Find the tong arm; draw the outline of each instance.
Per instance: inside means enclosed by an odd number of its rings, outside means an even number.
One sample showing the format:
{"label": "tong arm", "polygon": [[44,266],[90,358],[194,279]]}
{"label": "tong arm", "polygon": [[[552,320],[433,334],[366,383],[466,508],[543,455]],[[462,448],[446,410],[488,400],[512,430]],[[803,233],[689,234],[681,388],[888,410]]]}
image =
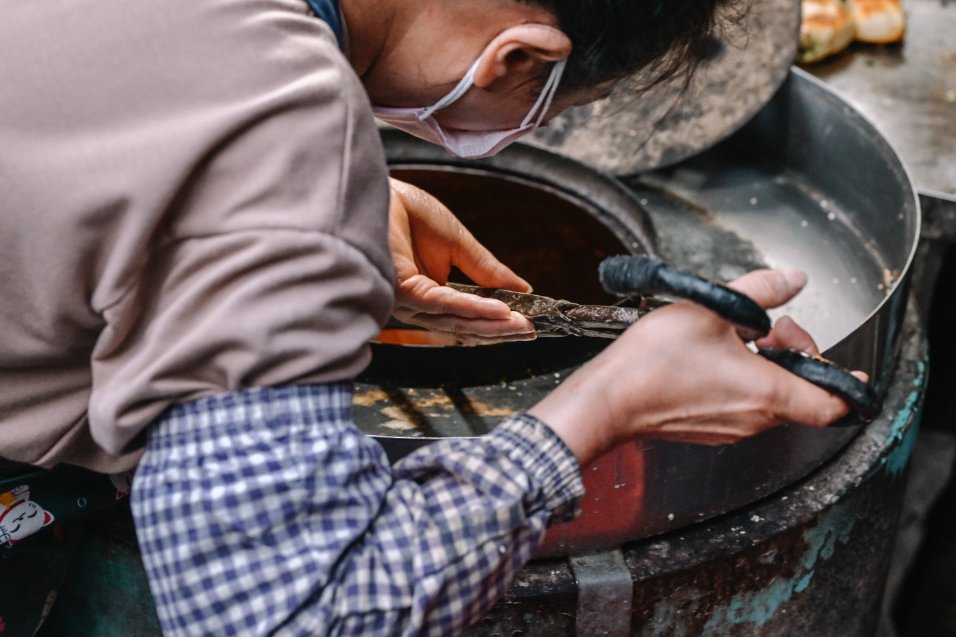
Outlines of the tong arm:
{"label": "tong arm", "polygon": [[534,323],[539,336],[588,336],[606,338],[615,338],[632,323],[645,314],[646,310],[640,308],[581,304],[536,294],[515,292],[496,288],[487,288],[448,282],[448,286],[458,291],[503,301],[511,309],[525,316]]}

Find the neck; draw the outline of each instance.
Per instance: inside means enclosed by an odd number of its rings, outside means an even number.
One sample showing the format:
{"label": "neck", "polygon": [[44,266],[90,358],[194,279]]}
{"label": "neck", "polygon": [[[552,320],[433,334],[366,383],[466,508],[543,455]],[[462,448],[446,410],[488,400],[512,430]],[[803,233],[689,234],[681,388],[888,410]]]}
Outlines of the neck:
{"label": "neck", "polygon": [[386,46],[396,18],[393,3],[373,0],[340,0],[340,5],[345,25],[347,44],[347,58],[358,76],[363,77],[380,57]]}

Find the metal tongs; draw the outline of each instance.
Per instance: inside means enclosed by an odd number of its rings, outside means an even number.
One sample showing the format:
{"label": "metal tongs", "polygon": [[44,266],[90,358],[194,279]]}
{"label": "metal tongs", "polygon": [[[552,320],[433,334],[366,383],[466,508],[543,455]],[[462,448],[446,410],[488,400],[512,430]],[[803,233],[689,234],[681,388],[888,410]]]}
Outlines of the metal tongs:
{"label": "metal tongs", "polygon": [[[653,257],[638,255],[609,257],[599,265],[600,282],[607,292],[623,297],[622,305],[585,305],[535,294],[449,283],[456,290],[499,300],[534,323],[538,336],[583,336],[615,338],[627,327],[652,310],[680,299],[689,300],[709,309],[736,326],[738,332],[745,341],[754,341],[769,334],[772,323],[767,312],[749,297],[727,287],[671,266]],[[868,423],[878,416],[882,408],[882,400],[872,387],[857,378],[844,368],[826,359],[794,350],[765,348],[756,350],[758,354],[806,380],[837,395],[847,402],[859,420]],[[846,426],[858,423],[844,420],[836,424]]]}
{"label": "metal tongs", "polygon": [[447,283],[452,289],[486,298],[490,298],[502,301],[512,310],[521,314],[533,322],[538,337],[579,336],[606,338],[614,339],[624,330],[652,309],[651,301],[642,299],[637,307],[581,304],[531,293],[522,293],[501,289],[480,287],[454,283]]}

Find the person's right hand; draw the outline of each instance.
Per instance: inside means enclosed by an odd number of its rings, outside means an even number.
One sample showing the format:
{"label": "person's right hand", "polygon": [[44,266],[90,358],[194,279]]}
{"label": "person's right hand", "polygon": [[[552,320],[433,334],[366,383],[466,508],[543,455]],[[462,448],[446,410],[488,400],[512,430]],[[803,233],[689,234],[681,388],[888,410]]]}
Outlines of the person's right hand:
{"label": "person's right hand", "polygon": [[[644,437],[711,445],[732,443],[787,421],[822,427],[844,416],[849,409],[842,400],[753,353],[742,341],[732,325],[711,312],[687,301],[654,311],[631,327],[612,345],[572,375],[530,411],[554,429],[583,465],[613,446],[631,438]],[[762,270],[745,275],[729,286],[747,294],[765,308],[780,306],[797,294],[807,281],[803,273]],[[758,345],[797,349],[817,354],[816,346],[808,334],[790,319],[781,319]]]}

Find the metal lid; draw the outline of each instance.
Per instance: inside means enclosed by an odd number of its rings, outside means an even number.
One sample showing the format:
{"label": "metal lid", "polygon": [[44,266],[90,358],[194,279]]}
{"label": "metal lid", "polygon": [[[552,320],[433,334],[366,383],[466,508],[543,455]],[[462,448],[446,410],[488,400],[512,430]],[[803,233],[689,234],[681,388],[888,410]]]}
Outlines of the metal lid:
{"label": "metal lid", "polygon": [[[641,172],[670,165],[703,151],[736,131],[767,103],[785,79],[796,53],[800,21],[800,2],[793,0],[766,0],[743,5],[744,17],[723,16],[728,25],[715,43],[712,55],[700,65],[685,92],[683,78],[675,78],[638,95],[632,87],[635,82],[624,82],[606,99],[584,106],[570,109],[536,132],[529,141],[591,165],[601,170],[621,175]],[[738,3],[726,12],[740,12],[742,6]]]}

